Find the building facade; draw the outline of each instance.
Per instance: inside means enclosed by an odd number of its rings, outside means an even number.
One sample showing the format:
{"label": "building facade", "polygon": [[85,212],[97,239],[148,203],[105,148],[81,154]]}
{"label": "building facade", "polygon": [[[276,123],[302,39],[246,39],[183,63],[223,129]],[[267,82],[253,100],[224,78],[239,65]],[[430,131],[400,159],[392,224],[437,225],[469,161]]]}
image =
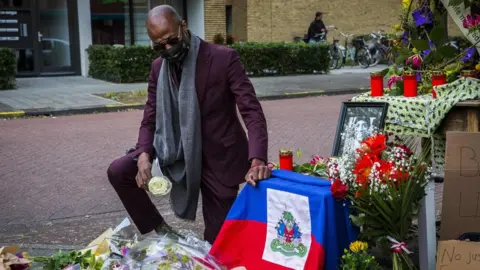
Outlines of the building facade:
{"label": "building facade", "polygon": [[[0,47],[8,47],[16,50],[18,76],[79,75],[88,75],[88,57],[85,50],[92,44],[131,45],[149,45],[150,41],[146,32],[145,21],[148,11],[154,6],[165,4],[172,5],[188,23],[190,30],[203,39],[211,40],[219,27],[205,21],[213,22],[218,19],[213,11],[220,11],[219,0],[0,0]],[[224,19],[225,4],[222,5],[222,14]],[[212,18],[208,18],[208,14],[212,14]]]}
{"label": "building facade", "polygon": [[[323,21],[328,25],[336,25],[341,32],[353,34],[365,34],[382,29],[388,30],[398,23],[401,6],[401,0],[357,0],[351,1],[339,0],[335,1],[319,0],[143,0],[0,0],[0,47],[10,47],[17,51],[18,76],[71,75],[88,75],[88,58],[85,51],[91,44],[132,45],[148,45],[150,41],[146,33],[145,20],[148,12],[152,7],[163,4],[172,5],[187,22],[191,31],[207,41],[213,41],[214,36],[219,33],[225,36],[230,33],[237,41],[292,41],[294,36],[304,36],[316,10],[326,13]],[[462,35],[449,17],[449,35]],[[330,36],[340,34],[333,32]]]}

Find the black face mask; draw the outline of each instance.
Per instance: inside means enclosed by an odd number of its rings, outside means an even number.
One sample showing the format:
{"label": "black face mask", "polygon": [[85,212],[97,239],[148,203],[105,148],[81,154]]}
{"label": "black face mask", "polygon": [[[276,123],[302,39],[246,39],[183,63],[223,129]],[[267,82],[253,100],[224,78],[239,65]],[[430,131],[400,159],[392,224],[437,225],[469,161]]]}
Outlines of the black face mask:
{"label": "black face mask", "polygon": [[190,48],[190,41],[189,37],[185,36],[177,43],[172,45],[171,48],[167,49],[160,53],[161,57],[166,60],[172,63],[178,63],[182,61],[184,59],[188,52]]}

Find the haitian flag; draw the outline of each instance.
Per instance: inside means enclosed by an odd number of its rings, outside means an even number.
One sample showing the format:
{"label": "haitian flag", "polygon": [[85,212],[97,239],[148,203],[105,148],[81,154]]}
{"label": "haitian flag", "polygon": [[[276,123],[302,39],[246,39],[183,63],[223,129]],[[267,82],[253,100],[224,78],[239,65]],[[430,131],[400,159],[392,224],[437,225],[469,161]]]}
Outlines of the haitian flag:
{"label": "haitian flag", "polygon": [[330,182],[327,180],[283,170],[274,170],[270,179],[259,182],[256,187],[246,185],[234,203],[210,252],[218,261],[230,269],[242,266],[249,270],[262,269],[274,270],[293,269],[305,269],[312,270],[325,269],[332,270],[337,269],[344,249],[357,237],[348,217],[348,209],[343,202],[336,202],[331,195]]}

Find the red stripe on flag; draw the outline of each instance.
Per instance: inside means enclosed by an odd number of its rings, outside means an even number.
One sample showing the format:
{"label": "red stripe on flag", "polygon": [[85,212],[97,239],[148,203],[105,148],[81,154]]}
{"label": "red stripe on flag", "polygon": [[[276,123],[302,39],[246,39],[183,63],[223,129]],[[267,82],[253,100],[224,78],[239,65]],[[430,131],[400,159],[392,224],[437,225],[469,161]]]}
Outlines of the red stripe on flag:
{"label": "red stripe on flag", "polygon": [[[262,259],[266,238],[267,227],[265,223],[255,221],[241,220],[226,220],[209,253],[217,260],[229,269],[240,266],[244,266],[249,270],[280,270],[291,269],[286,267],[266,261]],[[324,249],[315,239],[312,234],[312,241],[305,266],[304,270],[316,270],[323,269],[324,263]]]}

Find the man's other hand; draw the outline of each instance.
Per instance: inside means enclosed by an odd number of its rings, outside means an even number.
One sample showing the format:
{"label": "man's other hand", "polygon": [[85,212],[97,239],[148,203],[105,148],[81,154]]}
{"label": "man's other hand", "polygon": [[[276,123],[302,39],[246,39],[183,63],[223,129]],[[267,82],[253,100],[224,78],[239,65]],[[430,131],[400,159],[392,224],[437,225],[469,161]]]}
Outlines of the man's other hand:
{"label": "man's other hand", "polygon": [[152,164],[150,161],[150,157],[148,153],[143,153],[139,156],[137,164],[138,168],[138,172],[136,176],[136,181],[139,188],[143,188],[145,189],[147,185],[149,180],[152,178],[151,172],[152,168]]}
{"label": "man's other hand", "polygon": [[271,175],[271,171],[265,163],[264,161],[257,159],[253,159],[251,165],[252,163],[251,167],[247,173],[248,174],[244,177],[247,183],[253,185],[251,186],[256,186],[256,182],[265,179],[269,178]]}

